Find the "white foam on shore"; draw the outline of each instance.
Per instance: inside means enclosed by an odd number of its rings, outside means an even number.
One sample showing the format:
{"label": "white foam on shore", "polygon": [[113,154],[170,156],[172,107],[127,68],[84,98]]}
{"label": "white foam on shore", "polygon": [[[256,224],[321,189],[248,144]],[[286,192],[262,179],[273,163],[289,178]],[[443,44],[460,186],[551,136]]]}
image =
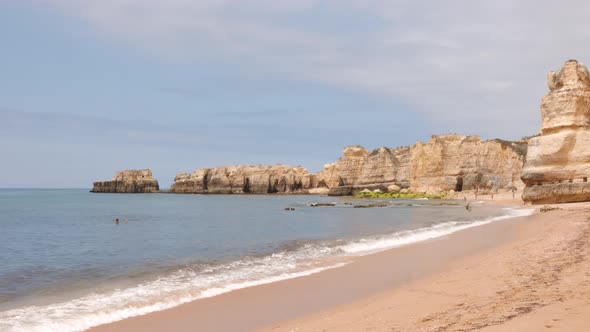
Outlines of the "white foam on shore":
{"label": "white foam on shore", "polygon": [[365,255],[402,246],[445,236],[462,230],[487,224],[494,222],[511,218],[528,216],[534,213],[535,209],[526,209],[504,208],[507,214],[502,216],[492,217],[477,221],[465,222],[451,221],[424,228],[397,232],[389,235],[364,239],[353,241],[339,248],[346,253],[353,254],[359,256]]}
{"label": "white foam on shore", "polygon": [[409,244],[445,236],[458,231],[510,218],[531,215],[535,209],[519,209],[505,208],[507,214],[478,221],[464,222],[451,221],[420,229],[401,231],[391,234],[355,240],[342,245],[307,244],[293,251],[286,250],[258,258],[246,258],[231,263],[213,266],[203,270],[194,270],[190,267],[181,269],[169,275],[128,288],[114,290],[108,293],[92,294],[70,301],[43,306],[32,306],[0,312],[0,331],[32,331],[36,332],[55,331],[78,331],[140,315],[171,308],[195,300],[218,295],[235,290],[313,274],[329,269],[339,267],[348,263],[328,264],[321,258],[339,256],[360,256]]}
{"label": "white foam on shore", "polygon": [[283,251],[259,258],[247,258],[229,263],[210,267],[196,271],[190,267],[184,268],[165,276],[129,288],[117,289],[107,293],[93,294],[65,302],[42,306],[33,306],[0,312],[0,331],[32,331],[36,332],[55,331],[81,331],[92,327],[174,307],[187,302],[218,295],[239,289],[299,277],[311,275],[325,270],[342,266],[348,263],[342,263],[327,265],[318,259],[334,255],[337,249],[307,244],[294,251]]}

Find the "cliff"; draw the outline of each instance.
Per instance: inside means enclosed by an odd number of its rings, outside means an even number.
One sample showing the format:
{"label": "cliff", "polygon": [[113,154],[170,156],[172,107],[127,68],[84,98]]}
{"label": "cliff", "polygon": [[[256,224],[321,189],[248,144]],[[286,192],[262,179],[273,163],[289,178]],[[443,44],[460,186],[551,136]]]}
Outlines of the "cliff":
{"label": "cliff", "polygon": [[585,66],[575,60],[569,60],[564,65],[562,69],[556,72],[550,72],[547,77],[549,92],[542,100],[541,108],[542,120],[542,127],[540,136],[531,139],[525,165],[522,174],[522,179],[526,186],[523,195],[523,200],[534,203],[555,203],[585,201],[590,200],[590,185],[587,181],[590,173],[590,76]]}
{"label": "cliff", "polygon": [[526,152],[526,142],[509,142],[498,140],[482,141],[478,136],[450,135],[435,136],[427,143],[418,142],[415,146],[394,148],[381,147],[370,152],[360,146],[348,146],[343,151],[343,157],[334,163],[325,165],[323,171],[311,175],[305,168],[281,165],[267,166],[251,166],[245,165],[200,169],[192,173],[181,173],[177,175],[170,191],[174,193],[253,193],[257,194],[278,193],[326,193],[337,196],[346,195],[354,195],[365,189],[387,191],[407,188],[416,192],[436,193],[451,190],[460,191],[470,189],[478,189],[484,192],[505,188],[524,187],[519,177]]}
{"label": "cliff", "polygon": [[485,192],[503,188],[524,187],[519,177],[526,153],[526,142],[510,142],[498,140],[482,141],[478,136],[450,135],[434,135],[428,143],[417,142],[415,146],[395,148],[379,148],[370,152],[360,146],[350,146],[344,149],[344,156],[335,163],[326,165],[323,171],[313,175],[312,186],[329,188],[329,195],[346,195],[355,194],[365,189],[387,191],[393,188],[409,188],[411,191],[433,193],[453,190],[457,191],[477,189]]}
{"label": "cliff", "polygon": [[382,147],[370,152],[360,146],[350,146],[345,148],[343,152],[344,156],[334,163],[325,165],[323,171],[313,175],[312,184],[313,188],[329,188],[329,195],[348,195],[355,194],[364,189],[378,189],[383,191],[387,191],[387,186],[394,184],[404,188],[409,186],[408,166],[409,158],[409,147],[404,147],[393,149]]}
{"label": "cliff", "polygon": [[526,142],[510,142],[498,140],[483,141],[477,136],[451,135],[432,136],[429,142],[425,143],[419,142],[411,148],[410,167],[410,176],[411,190],[417,192],[428,192],[474,190],[479,190],[487,192],[503,188],[521,188],[525,185],[519,180],[527,149]]}
{"label": "cliff", "polygon": [[90,192],[101,193],[151,193],[159,191],[159,185],[157,180],[152,177],[152,171],[148,169],[144,169],[142,170],[126,170],[117,172],[112,180],[108,181],[97,181],[93,183],[93,188]]}
{"label": "cliff", "polygon": [[311,177],[308,171],[302,167],[295,167],[284,165],[240,165],[238,166],[228,166],[197,170],[191,174],[185,173],[181,173],[175,177],[175,183],[170,187],[170,192],[177,193],[244,194],[292,193],[302,193],[311,188],[310,183]]}

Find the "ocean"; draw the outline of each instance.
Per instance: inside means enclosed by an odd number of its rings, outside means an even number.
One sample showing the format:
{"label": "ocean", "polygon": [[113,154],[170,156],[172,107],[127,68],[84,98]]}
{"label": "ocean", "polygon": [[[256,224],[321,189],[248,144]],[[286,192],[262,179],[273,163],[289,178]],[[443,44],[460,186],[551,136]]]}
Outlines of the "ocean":
{"label": "ocean", "polygon": [[[369,200],[340,197],[260,195],[93,194],[84,189],[0,189],[0,331],[80,331],[94,326],[173,307],[186,302],[213,296],[237,289],[315,273],[346,264],[354,257],[447,235],[459,230],[512,217],[530,214],[532,210],[475,205],[471,212],[465,209],[462,201],[442,200]],[[386,207],[354,208],[355,204],[375,203],[380,201],[387,203]],[[311,203],[334,203],[329,207],[311,207]]]}

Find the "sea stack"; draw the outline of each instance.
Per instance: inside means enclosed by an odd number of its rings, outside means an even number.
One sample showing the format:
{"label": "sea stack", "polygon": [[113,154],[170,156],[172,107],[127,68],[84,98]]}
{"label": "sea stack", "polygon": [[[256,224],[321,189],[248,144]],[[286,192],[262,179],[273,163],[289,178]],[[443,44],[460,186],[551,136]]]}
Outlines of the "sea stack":
{"label": "sea stack", "polygon": [[542,127],[540,135],[531,139],[529,143],[527,156],[522,175],[522,179],[526,186],[523,195],[523,200],[534,204],[576,202],[590,200],[590,184],[588,180],[590,173],[590,76],[586,67],[581,63],[575,60],[568,60],[560,71],[549,73],[547,79],[550,92],[543,98],[541,107],[542,119]]}
{"label": "sea stack", "polygon": [[98,193],[153,193],[159,191],[159,185],[157,180],[152,177],[152,171],[149,169],[145,169],[141,170],[124,170],[116,173],[112,180],[104,181],[98,181],[94,182],[91,192]]}

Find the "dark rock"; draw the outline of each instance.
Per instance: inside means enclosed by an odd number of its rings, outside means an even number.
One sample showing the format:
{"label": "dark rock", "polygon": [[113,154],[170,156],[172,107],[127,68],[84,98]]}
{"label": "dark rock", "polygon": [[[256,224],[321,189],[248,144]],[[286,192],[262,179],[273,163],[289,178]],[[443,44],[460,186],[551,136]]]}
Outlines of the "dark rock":
{"label": "dark rock", "polygon": [[313,203],[309,205],[312,207],[332,207],[336,205],[337,204],[331,203]]}

